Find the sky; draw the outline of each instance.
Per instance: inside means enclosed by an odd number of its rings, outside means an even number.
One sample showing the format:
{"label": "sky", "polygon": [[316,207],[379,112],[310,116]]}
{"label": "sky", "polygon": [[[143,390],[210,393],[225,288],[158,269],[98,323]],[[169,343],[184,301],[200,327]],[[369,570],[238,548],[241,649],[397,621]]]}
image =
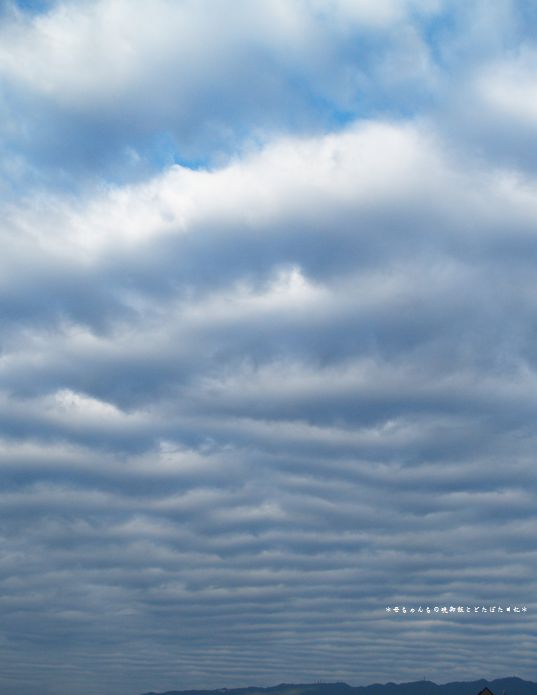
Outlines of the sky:
{"label": "sky", "polygon": [[0,686],[3,695],[138,695],[146,691],[343,680],[353,685],[427,678],[437,682],[510,676],[537,680],[537,428],[537,8],[531,0],[3,0],[0,4]]}

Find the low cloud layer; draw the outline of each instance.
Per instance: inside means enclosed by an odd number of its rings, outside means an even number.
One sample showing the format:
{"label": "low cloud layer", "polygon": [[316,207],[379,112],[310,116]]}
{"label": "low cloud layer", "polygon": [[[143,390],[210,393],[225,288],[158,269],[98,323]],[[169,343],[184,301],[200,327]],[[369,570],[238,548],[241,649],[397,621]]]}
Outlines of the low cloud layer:
{"label": "low cloud layer", "polygon": [[[105,693],[340,679],[357,685],[389,680],[491,678],[515,674],[533,680],[536,623],[535,466],[537,184],[533,130],[531,13],[524,3],[473,4],[430,2],[325,2],[175,3],[78,2],[4,5],[0,28],[1,126],[5,135],[2,196],[0,411],[2,417],[0,603],[1,690],[8,695]],[[386,605],[525,605],[525,614],[386,615]]]}

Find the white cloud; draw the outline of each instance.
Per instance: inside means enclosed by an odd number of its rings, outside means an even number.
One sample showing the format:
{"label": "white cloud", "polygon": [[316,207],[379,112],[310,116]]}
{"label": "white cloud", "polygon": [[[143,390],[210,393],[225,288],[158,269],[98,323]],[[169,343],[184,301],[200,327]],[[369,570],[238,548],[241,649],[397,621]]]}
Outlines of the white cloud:
{"label": "white cloud", "polygon": [[378,207],[385,202],[394,205],[422,196],[425,188],[440,189],[450,175],[448,165],[431,137],[410,126],[399,126],[388,123],[365,122],[335,135],[313,138],[283,138],[267,145],[261,150],[213,171],[197,171],[175,166],[150,181],[131,186],[111,187],[82,203],[64,202],[61,197],[36,197],[23,212],[19,207],[7,208],[6,215],[17,235],[61,259],[71,258],[79,262],[101,256],[113,249],[126,249],[140,246],[162,237],[194,233],[208,225],[240,224],[247,227],[252,235],[262,234],[270,223],[296,215],[313,219],[336,207],[356,209]]}
{"label": "white cloud", "polygon": [[[172,97],[188,103],[202,81],[214,81],[233,72],[234,77],[246,50],[268,50],[276,56],[285,49],[284,63],[313,59],[313,46],[322,36],[317,23],[320,8],[311,3],[296,1],[285,3],[278,0],[233,3],[232,9],[226,2],[172,2],[165,0],[132,3],[125,0],[101,1],[94,3],[61,3],[46,14],[33,17],[16,17],[4,27],[0,62],[3,72],[60,101],[90,109],[114,100],[123,100],[125,95],[143,87],[151,91],[151,82],[175,88]],[[349,20],[361,25],[388,25],[405,18],[402,3],[386,2],[337,3],[323,7],[323,20],[330,22],[334,14],[342,24]]]}
{"label": "white cloud", "polygon": [[478,78],[477,89],[487,111],[486,118],[494,117],[508,119],[512,127],[519,125],[533,129],[537,128],[537,80],[535,76],[537,64],[537,56],[534,52],[526,50],[514,59],[508,59],[488,66]]}
{"label": "white cloud", "polygon": [[0,23],[0,78],[5,90],[3,127],[7,151],[5,168],[10,181],[40,179],[42,167],[50,168],[63,184],[70,182],[66,172],[100,170],[125,179],[156,165],[153,160],[210,161],[229,155],[242,143],[265,141],[278,131],[320,132],[338,120],[363,111],[364,106],[386,92],[429,89],[437,77],[419,24],[424,18],[441,11],[441,5],[427,0],[317,3],[304,0],[266,0],[223,2],[100,0],[96,2],[60,2],[43,14],[10,13]]}

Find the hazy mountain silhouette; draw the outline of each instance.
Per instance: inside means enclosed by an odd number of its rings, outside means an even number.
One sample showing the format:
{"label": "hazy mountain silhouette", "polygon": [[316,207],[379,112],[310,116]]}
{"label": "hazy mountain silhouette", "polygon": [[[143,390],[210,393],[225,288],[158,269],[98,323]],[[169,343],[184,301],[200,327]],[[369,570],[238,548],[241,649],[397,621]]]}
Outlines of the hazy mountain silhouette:
{"label": "hazy mountain silhouette", "polygon": [[453,682],[441,685],[426,680],[400,684],[392,683],[353,687],[343,683],[288,684],[284,683],[270,687],[223,688],[214,690],[175,690],[162,693],[148,693],[144,695],[479,695],[485,688],[489,688],[493,695],[537,695],[537,683],[523,680],[516,677],[510,677],[488,681],[483,679],[469,682]]}

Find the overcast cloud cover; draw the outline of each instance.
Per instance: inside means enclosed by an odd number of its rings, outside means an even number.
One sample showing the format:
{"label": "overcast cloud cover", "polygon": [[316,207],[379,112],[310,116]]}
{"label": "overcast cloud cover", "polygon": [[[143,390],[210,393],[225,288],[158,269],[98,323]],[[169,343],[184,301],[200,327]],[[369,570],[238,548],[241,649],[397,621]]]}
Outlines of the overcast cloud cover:
{"label": "overcast cloud cover", "polygon": [[[514,675],[537,681],[537,471],[537,12],[531,0],[83,0],[4,2],[0,4],[1,431],[0,688],[3,695],[137,695],[143,691],[340,679],[355,684],[428,678],[440,681]],[[394,605],[527,605],[527,614],[388,616],[384,607]]]}

